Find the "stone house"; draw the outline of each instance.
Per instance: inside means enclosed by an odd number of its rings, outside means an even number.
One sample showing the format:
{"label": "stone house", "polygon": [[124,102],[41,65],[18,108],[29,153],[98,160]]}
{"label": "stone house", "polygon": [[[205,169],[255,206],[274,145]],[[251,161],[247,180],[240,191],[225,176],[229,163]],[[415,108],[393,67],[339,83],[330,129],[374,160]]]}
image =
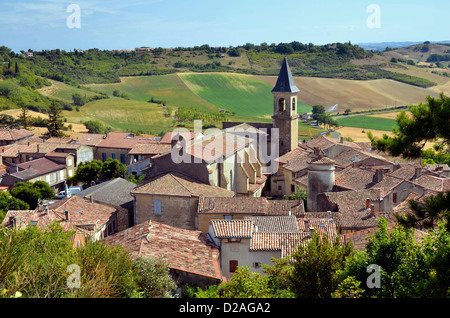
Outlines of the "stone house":
{"label": "stone house", "polygon": [[13,144],[17,142],[25,140],[34,136],[34,133],[25,129],[0,129],[0,146],[3,146]]}
{"label": "stone house", "polygon": [[267,176],[263,174],[262,166],[257,157],[257,153],[251,144],[252,140],[235,134],[229,133],[225,130],[217,130],[216,132],[205,136],[190,140],[185,140],[181,135],[179,139],[174,139],[172,145],[172,149],[170,153],[152,157],[151,165],[148,170],[142,172],[148,176],[152,176],[169,171],[176,170],[210,185],[220,187],[234,192],[238,195],[247,196],[260,196],[267,180]]}
{"label": "stone house", "polygon": [[44,157],[15,165],[9,169],[9,173],[2,177],[1,184],[12,186],[18,182],[27,182],[44,181],[48,183],[52,189],[57,192],[63,190],[68,178],[74,175],[75,171],[75,163],[73,155],[68,153],[49,153]]}
{"label": "stone house", "polygon": [[54,222],[58,222],[64,229],[76,232],[73,239],[75,246],[79,246],[84,244],[85,239],[90,239],[95,241],[117,232],[117,209],[108,205],[95,202],[75,196],[49,204],[45,206],[40,206],[34,210],[12,210],[8,211],[3,221],[2,225],[8,227],[24,228],[29,226],[46,227]]}
{"label": "stone house", "polygon": [[197,212],[199,201],[202,196],[215,197],[234,197],[234,192],[220,187],[208,184],[177,171],[171,171],[153,177],[143,181],[132,190],[131,194],[134,198],[134,224],[138,224],[150,220],[176,227],[192,230],[198,229],[198,221]]}
{"label": "stone house", "polygon": [[208,233],[210,221],[214,219],[243,219],[250,216],[265,216],[288,215],[300,216],[304,214],[305,211],[303,201],[291,200],[269,200],[265,197],[200,197],[198,207],[198,216],[199,230],[206,232]]}
{"label": "stone house", "polygon": [[117,228],[119,232],[134,225],[133,206],[133,198],[130,193],[135,187],[137,185],[122,178],[117,178],[90,187],[76,194],[76,196],[92,200],[99,203],[106,204],[114,207],[118,210],[117,215]]}
{"label": "stone house", "polygon": [[337,236],[336,225],[332,219],[308,218],[297,218],[294,216],[255,216],[242,219],[228,220],[221,219],[211,220],[208,235],[220,249],[220,264],[223,276],[229,279],[237,269],[237,266],[248,266],[251,272],[263,274],[261,266],[265,264],[272,265],[272,258],[278,259],[284,257],[288,257],[296,250],[299,245],[303,245],[310,239],[314,232],[321,234],[319,235],[327,234],[329,239],[333,241]]}

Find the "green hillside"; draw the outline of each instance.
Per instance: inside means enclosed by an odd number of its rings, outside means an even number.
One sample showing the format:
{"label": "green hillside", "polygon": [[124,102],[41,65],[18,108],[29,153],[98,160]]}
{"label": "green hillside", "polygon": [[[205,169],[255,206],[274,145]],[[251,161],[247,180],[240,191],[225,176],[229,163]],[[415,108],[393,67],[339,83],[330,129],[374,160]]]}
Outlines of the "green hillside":
{"label": "green hillside", "polygon": [[374,117],[366,116],[351,116],[337,119],[340,126],[355,127],[365,129],[370,129],[388,131],[392,131],[392,127],[398,127],[395,119],[391,119]]}
{"label": "green hillside", "polygon": [[93,84],[88,86],[96,90],[103,92],[113,97],[113,91],[117,90],[121,93],[125,93],[129,99],[148,102],[152,97],[156,100],[164,102],[168,106],[178,107],[182,106],[195,108],[199,110],[208,111],[219,111],[216,106],[204,100],[191,91],[180,78],[177,74],[172,74],[168,75],[143,76],[133,77],[122,77],[120,83],[108,84]]}

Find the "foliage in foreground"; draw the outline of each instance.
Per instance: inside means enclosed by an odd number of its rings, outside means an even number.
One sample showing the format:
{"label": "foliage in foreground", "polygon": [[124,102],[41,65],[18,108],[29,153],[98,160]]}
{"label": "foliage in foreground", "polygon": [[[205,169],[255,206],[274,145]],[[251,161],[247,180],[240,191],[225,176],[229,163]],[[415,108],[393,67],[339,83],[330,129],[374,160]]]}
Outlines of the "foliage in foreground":
{"label": "foliage in foreground", "polygon": [[368,238],[364,251],[342,246],[338,242],[321,244],[318,236],[310,240],[305,247],[301,247],[294,253],[291,263],[287,260],[274,260],[276,265],[264,267],[265,276],[250,272],[248,267],[239,267],[229,281],[203,290],[198,287],[194,296],[200,298],[238,297],[242,298],[267,297],[336,298],[407,298],[450,297],[450,233],[447,229],[445,222],[440,222],[437,228],[417,240],[413,229],[397,225],[389,228],[386,220],[381,218],[376,232]]}
{"label": "foliage in foreground", "polygon": [[[18,295],[29,298],[83,298],[138,297],[170,297],[170,292],[175,286],[168,273],[167,264],[160,260],[150,259],[140,259],[133,261],[126,250],[120,246],[111,246],[98,242],[87,241],[85,246],[74,248],[72,239],[75,232],[66,231],[58,223],[54,223],[44,230],[31,226],[22,230],[0,230],[0,297],[13,297]],[[79,272],[79,281],[75,278]]]}

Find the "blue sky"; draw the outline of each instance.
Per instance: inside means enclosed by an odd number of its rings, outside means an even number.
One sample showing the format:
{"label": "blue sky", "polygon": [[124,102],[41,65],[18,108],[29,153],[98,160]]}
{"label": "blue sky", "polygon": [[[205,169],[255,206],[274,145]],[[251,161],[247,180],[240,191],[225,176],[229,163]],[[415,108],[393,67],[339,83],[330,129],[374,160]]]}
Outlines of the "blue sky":
{"label": "blue sky", "polygon": [[[38,50],[59,48],[67,50],[96,48],[103,49],[131,49],[142,46],[163,47],[192,46],[206,44],[213,46],[233,46],[248,43],[258,44],[265,42],[269,44],[274,43],[297,41],[305,43],[321,44],[352,41],[352,43],[402,41],[435,41],[450,40],[450,30],[448,14],[450,10],[450,1],[446,0],[415,1],[353,0],[317,0],[313,1],[293,0],[278,1],[258,0],[228,0],[224,1],[208,0],[68,0],[0,0],[0,44],[11,48],[16,52],[29,49]],[[80,9],[80,28],[68,28],[66,21],[72,13],[65,11],[70,4],[77,4]],[[367,12],[367,7],[374,3],[379,9],[380,28],[368,28],[367,20],[375,11]]]}

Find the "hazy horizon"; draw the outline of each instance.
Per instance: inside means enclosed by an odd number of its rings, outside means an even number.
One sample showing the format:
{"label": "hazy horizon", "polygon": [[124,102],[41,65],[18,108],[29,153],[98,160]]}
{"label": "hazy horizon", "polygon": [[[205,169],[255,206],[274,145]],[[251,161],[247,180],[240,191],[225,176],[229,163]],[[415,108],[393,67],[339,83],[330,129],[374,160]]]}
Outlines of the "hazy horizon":
{"label": "hazy horizon", "polygon": [[230,0],[226,2],[166,0],[129,1],[109,0],[20,0],[14,1],[4,0],[0,9],[2,34],[1,43],[16,52],[30,49],[38,51],[57,48],[65,50],[97,48],[102,49],[133,49],[137,47],[189,47],[206,44],[213,46],[235,46],[251,43],[255,44],[289,42],[296,41],[318,45],[339,42],[364,43],[429,41],[433,42],[448,41],[450,37],[447,15],[450,10],[450,1],[432,0],[425,3],[417,0],[403,1],[364,1],[356,0],[338,1],[324,0],[311,3],[294,0],[279,2],[264,0],[255,1],[251,0],[244,1]]}

